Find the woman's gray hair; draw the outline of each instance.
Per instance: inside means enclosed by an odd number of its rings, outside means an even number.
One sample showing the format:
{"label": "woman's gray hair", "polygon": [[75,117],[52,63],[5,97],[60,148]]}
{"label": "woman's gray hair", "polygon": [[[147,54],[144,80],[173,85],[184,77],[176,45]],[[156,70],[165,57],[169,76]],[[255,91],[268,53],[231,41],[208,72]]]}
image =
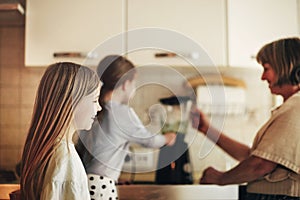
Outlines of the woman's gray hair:
{"label": "woman's gray hair", "polygon": [[277,76],[277,80],[276,85],[292,84],[295,85],[299,84],[300,80],[298,77],[299,76],[300,58],[300,38],[296,37],[286,38],[277,40],[267,44],[262,47],[259,51],[256,57],[257,62],[263,65],[267,63],[271,65],[275,72]]}

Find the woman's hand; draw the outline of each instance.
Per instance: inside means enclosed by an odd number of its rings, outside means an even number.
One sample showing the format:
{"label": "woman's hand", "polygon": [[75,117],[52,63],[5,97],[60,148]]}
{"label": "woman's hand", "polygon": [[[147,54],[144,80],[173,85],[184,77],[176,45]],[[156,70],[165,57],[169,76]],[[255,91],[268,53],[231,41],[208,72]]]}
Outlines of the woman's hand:
{"label": "woman's hand", "polygon": [[172,132],[167,132],[169,133],[165,133],[164,135],[166,139],[166,144],[167,146],[171,146],[175,144],[176,140],[176,133]]}
{"label": "woman's hand", "polygon": [[197,109],[193,109],[191,113],[191,119],[193,128],[194,128],[204,133],[205,134],[206,134],[209,127],[209,123],[205,115],[201,111]]}
{"label": "woman's hand", "polygon": [[201,184],[213,184],[222,185],[222,179],[223,173],[219,171],[218,171],[212,167],[208,167],[210,168],[205,169],[201,178],[199,182]]}

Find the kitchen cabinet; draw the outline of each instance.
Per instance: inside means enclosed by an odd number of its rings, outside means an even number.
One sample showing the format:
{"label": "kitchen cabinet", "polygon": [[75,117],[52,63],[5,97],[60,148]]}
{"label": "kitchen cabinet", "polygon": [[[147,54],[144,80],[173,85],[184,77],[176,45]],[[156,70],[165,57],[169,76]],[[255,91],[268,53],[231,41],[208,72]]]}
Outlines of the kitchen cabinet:
{"label": "kitchen cabinet", "polygon": [[[123,9],[122,1],[90,0],[89,1],[59,0],[44,1],[36,0],[27,0],[26,15],[25,66],[47,66],[52,63],[60,61],[72,61],[80,63],[84,62],[86,54],[112,36],[121,33],[123,29]],[[123,46],[122,42],[117,44],[106,53],[112,53],[122,51]],[[53,53],[62,53],[65,52],[73,52],[73,57],[67,57],[69,56],[55,58]],[[99,60],[100,58],[94,55],[95,59]]]}
{"label": "kitchen cabinet", "polygon": [[[130,60],[139,65],[155,64],[160,65],[181,66],[194,64],[198,66],[208,66],[215,65],[222,66],[226,65],[226,21],[225,14],[226,0],[191,0],[187,1],[177,0],[163,0],[165,1],[154,0],[150,1],[146,0],[128,0],[127,11],[127,26],[128,30],[140,29],[138,33],[134,34],[129,33],[127,38],[128,56]],[[155,57],[155,54],[169,52],[177,54],[166,54],[170,56]],[[158,30],[148,30],[144,27],[154,27]]]}
{"label": "kitchen cabinet", "polygon": [[[300,0],[247,0],[243,1],[237,0],[191,0],[187,1],[175,0],[166,0],[162,1],[156,0],[149,1],[145,0],[125,0],[117,1],[91,0],[86,2],[69,0],[60,1],[56,0],[49,1],[27,0],[26,15],[25,66],[46,66],[54,62],[63,61],[86,62],[86,54],[98,46],[101,46],[89,56],[88,61],[92,61],[92,65],[97,64],[102,57],[108,54],[127,52],[127,57],[137,65],[188,66],[192,65],[201,66],[222,66],[245,67],[259,66],[253,58],[261,46],[275,39],[288,36],[299,36],[300,16]],[[54,53],[65,53],[63,52],[75,53],[70,57],[53,57]]]}
{"label": "kitchen cabinet", "polygon": [[298,10],[298,32],[300,36],[300,0],[297,0]]}
{"label": "kitchen cabinet", "polygon": [[247,0],[243,1],[237,0],[228,0],[228,62],[229,66],[238,67],[247,67],[260,66],[256,62],[255,57],[257,52],[264,44],[283,37],[295,36],[299,36],[298,22],[297,21],[299,9],[298,10],[297,0],[288,0],[284,1],[280,0]]}

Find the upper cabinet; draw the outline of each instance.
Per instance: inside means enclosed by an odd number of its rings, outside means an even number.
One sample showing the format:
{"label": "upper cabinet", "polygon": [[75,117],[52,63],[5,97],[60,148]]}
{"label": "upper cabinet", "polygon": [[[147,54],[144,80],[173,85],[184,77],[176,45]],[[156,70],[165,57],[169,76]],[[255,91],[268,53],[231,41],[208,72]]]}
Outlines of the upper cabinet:
{"label": "upper cabinet", "polygon": [[300,36],[300,0],[297,0],[298,8],[298,32]]}
{"label": "upper cabinet", "polygon": [[[61,0],[42,1],[38,0],[27,0],[26,26],[25,62],[25,66],[46,66],[52,63],[60,61],[66,61],[83,62],[87,53],[91,51],[106,40],[114,35],[121,33],[123,28],[123,7],[121,1],[91,0],[87,1]],[[114,48],[122,48],[122,44],[119,46]],[[99,55],[91,55],[96,58]]]}
{"label": "upper cabinet", "polygon": [[103,56],[113,53],[125,53],[136,65],[159,65],[182,66],[188,65],[207,66],[222,66],[247,67],[258,66],[254,57],[261,46],[275,39],[288,36],[299,36],[299,25],[300,19],[299,8],[300,0],[190,0],[186,1],[178,0],[121,0],[117,1],[97,0],[82,1],[66,0],[53,0],[49,1],[27,0],[26,25],[25,66],[46,66],[54,62],[63,61],[85,62],[87,57],[96,64]]}
{"label": "upper cabinet", "polygon": [[[155,64],[162,65],[180,66],[193,64],[201,66],[222,65],[226,65],[226,20],[225,16],[226,4],[226,0],[191,0],[187,1],[177,0],[128,0],[127,11],[127,26],[128,30],[134,30],[133,33],[129,32],[127,41],[128,53],[128,57],[135,63],[139,65]],[[146,27],[156,28],[156,30],[150,29]],[[168,52],[170,54],[163,54]]]}
{"label": "upper cabinet", "polygon": [[237,0],[228,0],[228,50],[228,62],[229,66],[246,67],[259,66],[256,62],[255,58],[256,54],[263,45],[274,40],[284,37],[296,36],[299,37],[298,20],[298,16],[299,8],[297,4],[297,0],[243,0],[245,1]]}

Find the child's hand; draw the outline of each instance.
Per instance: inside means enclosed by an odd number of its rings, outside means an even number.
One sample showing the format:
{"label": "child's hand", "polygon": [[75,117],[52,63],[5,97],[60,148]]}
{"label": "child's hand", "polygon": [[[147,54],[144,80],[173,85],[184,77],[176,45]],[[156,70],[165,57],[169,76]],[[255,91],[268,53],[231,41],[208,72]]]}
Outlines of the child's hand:
{"label": "child's hand", "polygon": [[164,134],[164,135],[166,139],[166,144],[167,146],[171,146],[175,144],[176,140],[176,133],[172,132],[168,132]]}
{"label": "child's hand", "polygon": [[191,111],[191,115],[192,127],[206,134],[207,130],[208,130],[209,124],[207,120],[205,115],[199,110],[195,108]]}

